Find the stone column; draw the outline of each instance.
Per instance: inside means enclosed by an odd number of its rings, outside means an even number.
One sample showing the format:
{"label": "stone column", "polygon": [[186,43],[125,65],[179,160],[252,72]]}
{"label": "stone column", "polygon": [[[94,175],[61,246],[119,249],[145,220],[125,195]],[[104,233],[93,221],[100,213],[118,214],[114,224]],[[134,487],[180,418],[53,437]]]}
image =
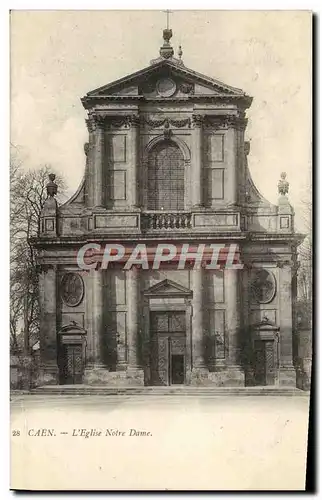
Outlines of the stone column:
{"label": "stone column", "polygon": [[89,140],[87,148],[86,168],[85,175],[86,189],[86,193],[85,202],[87,207],[92,207],[94,204],[94,165],[95,143],[95,123],[92,117],[91,119],[86,120],[86,124],[88,129],[89,135]]}
{"label": "stone column", "polygon": [[41,367],[41,384],[59,384],[59,374],[57,362],[57,308],[56,299],[57,295],[56,276],[56,266],[43,265],[43,270],[39,278],[40,308],[41,308],[40,329],[40,345]]}
{"label": "stone column", "polygon": [[103,271],[99,270],[91,270],[92,276],[92,309],[93,335],[92,353],[93,365],[94,368],[104,368],[103,357],[103,312],[103,290],[104,292],[103,283]]}
{"label": "stone column", "polygon": [[107,332],[104,332],[104,293],[103,272],[100,270],[96,270],[90,269],[90,276],[92,295],[91,301],[92,307],[92,313],[91,318],[92,324],[90,344],[91,351],[90,356],[90,361],[87,365],[85,371],[84,383],[92,385],[109,384],[109,372],[104,363],[104,334]]}
{"label": "stone column", "polygon": [[192,118],[193,123],[192,138],[192,150],[191,173],[191,194],[192,204],[195,208],[202,206],[203,198],[202,191],[203,187],[202,170],[202,160],[203,126],[203,115],[194,115]]}
{"label": "stone column", "polygon": [[280,385],[296,386],[296,374],[293,362],[293,342],[292,305],[292,262],[288,262],[279,264],[279,289],[280,319],[280,366],[279,381]]}
{"label": "stone column", "polygon": [[226,161],[228,173],[227,180],[225,187],[225,198],[227,199],[227,203],[232,204],[236,204],[237,200],[237,156],[239,153],[237,147],[237,132],[235,129],[233,124],[231,124],[226,132],[225,136],[226,142]]}
{"label": "stone column", "polygon": [[139,325],[138,302],[138,272],[137,268],[133,267],[126,272],[126,284],[127,308],[128,306],[127,315],[127,333],[128,355],[128,369],[139,369],[138,348],[138,333]]}
{"label": "stone column", "polygon": [[96,119],[95,126],[95,139],[94,162],[94,172],[93,180],[94,188],[93,192],[94,198],[94,207],[102,207],[104,203],[103,192],[103,178],[104,174],[105,152],[105,143],[104,138],[105,132],[104,121]]}
{"label": "stone column", "polygon": [[227,365],[227,378],[226,385],[237,386],[245,386],[245,377],[241,366],[239,341],[240,327],[240,311],[241,305],[239,283],[239,271],[236,269],[224,269],[224,284],[226,308],[226,338],[228,347],[226,367]]}
{"label": "stone column", "polygon": [[144,372],[140,365],[139,356],[139,327],[140,323],[139,318],[139,283],[138,268],[133,267],[126,272],[126,287],[127,309],[127,349],[128,357],[127,379],[129,385],[144,385]]}
{"label": "stone column", "polygon": [[93,293],[92,289],[93,281],[93,273],[96,271],[92,270],[87,271],[85,278],[85,285],[86,289],[85,302],[86,306],[85,313],[85,328],[87,332],[86,345],[86,364],[85,368],[89,367],[93,367],[94,363],[94,350],[95,334],[92,315],[93,313]]}
{"label": "stone column", "polygon": [[132,208],[137,208],[139,204],[139,191],[138,187],[139,163],[139,117],[135,115],[129,117],[130,127],[129,139],[130,145],[130,164],[128,168],[127,193],[128,191],[128,205]]}
{"label": "stone column", "polygon": [[204,342],[203,319],[203,303],[202,299],[203,293],[202,286],[203,288],[203,268],[199,269],[192,269],[190,273],[191,279],[191,287],[193,292],[192,303],[192,369],[191,384],[203,384],[208,377],[208,370],[206,367],[204,357]]}

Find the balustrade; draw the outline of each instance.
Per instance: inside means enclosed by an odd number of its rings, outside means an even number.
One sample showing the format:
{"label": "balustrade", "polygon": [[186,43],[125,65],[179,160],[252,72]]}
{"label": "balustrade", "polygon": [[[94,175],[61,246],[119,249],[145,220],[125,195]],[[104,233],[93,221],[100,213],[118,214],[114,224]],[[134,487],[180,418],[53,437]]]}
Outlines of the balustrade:
{"label": "balustrade", "polygon": [[152,213],[143,214],[142,219],[142,228],[146,230],[160,230],[183,229],[187,229],[191,228],[191,213],[173,213],[157,212]]}

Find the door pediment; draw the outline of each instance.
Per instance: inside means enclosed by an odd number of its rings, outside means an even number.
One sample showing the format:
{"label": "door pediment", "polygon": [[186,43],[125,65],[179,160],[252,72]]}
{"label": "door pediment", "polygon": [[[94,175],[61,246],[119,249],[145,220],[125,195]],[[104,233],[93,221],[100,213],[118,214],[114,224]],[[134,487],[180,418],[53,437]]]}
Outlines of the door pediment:
{"label": "door pediment", "polygon": [[266,322],[265,320],[260,323],[253,325],[252,329],[253,331],[253,337],[263,340],[273,340],[278,339],[279,335],[279,327],[276,325],[267,320]]}
{"label": "door pediment", "polygon": [[175,282],[171,280],[166,279],[162,281],[145,290],[143,292],[146,297],[154,298],[167,297],[192,297],[192,291],[182,285]]}

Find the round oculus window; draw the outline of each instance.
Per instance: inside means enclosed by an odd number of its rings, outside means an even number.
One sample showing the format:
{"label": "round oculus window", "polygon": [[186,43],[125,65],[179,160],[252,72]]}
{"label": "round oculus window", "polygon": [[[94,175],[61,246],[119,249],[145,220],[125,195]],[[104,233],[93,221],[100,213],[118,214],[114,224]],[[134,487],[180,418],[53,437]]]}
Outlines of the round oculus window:
{"label": "round oculus window", "polygon": [[169,97],[171,96],[175,93],[176,89],[176,84],[172,79],[168,78],[163,78],[157,82],[156,87],[158,94],[162,96],[163,97]]}
{"label": "round oculus window", "polygon": [[66,273],[63,277],[61,282],[62,298],[66,305],[71,306],[69,307],[74,307],[80,304],[83,298],[84,292],[84,284],[82,279],[80,275],[75,273]]}

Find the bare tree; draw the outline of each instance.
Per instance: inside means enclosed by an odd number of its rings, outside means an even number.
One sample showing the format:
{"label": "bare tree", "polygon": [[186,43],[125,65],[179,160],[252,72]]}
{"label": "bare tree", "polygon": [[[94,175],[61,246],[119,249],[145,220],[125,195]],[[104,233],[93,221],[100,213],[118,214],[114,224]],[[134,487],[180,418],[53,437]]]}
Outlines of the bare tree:
{"label": "bare tree", "polygon": [[[10,244],[11,248],[10,257],[10,344],[13,352],[21,351],[23,343],[23,337],[20,333],[23,327],[26,333],[26,338],[34,341],[38,340],[39,324],[38,278],[36,263],[36,251],[30,243],[30,238],[39,234],[40,228],[40,218],[42,207],[47,196],[46,191],[46,186],[48,182],[48,175],[54,171],[48,164],[36,169],[25,171],[17,156],[13,154],[10,169]],[[60,197],[64,196],[65,184],[62,178],[58,174],[55,179],[59,187]],[[25,345],[25,350],[29,350],[29,341]]]}
{"label": "bare tree", "polygon": [[299,310],[301,314],[303,322],[309,327],[311,323],[312,307],[312,213],[311,190],[308,188],[306,199],[302,200],[302,206],[304,225],[305,223],[306,237],[299,249],[299,259],[300,265],[298,273],[298,294]]}

